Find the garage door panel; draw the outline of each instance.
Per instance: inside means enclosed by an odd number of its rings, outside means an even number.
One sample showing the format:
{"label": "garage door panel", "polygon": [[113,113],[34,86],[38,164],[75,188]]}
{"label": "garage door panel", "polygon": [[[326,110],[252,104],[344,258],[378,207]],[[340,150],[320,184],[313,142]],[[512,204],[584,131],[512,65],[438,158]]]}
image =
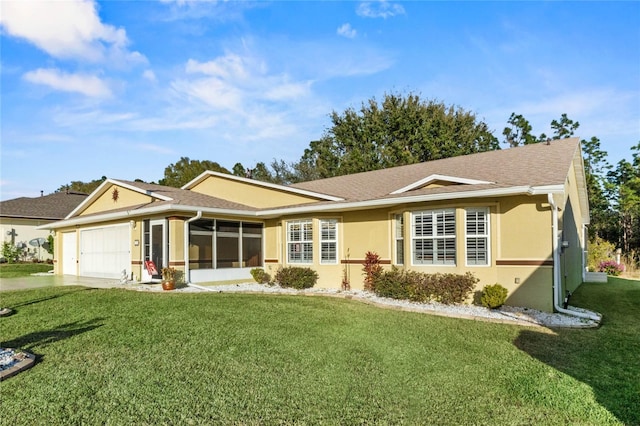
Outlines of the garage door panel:
{"label": "garage door panel", "polygon": [[80,275],[92,277],[118,278],[122,277],[123,273],[128,275],[130,267],[130,233],[129,224],[84,230],[80,231]]}

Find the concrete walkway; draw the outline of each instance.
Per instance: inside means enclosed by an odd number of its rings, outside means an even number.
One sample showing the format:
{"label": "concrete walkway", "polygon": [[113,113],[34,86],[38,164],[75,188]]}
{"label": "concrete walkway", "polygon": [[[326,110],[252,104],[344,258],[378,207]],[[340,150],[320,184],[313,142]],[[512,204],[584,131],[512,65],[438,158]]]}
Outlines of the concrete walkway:
{"label": "concrete walkway", "polygon": [[81,277],[66,275],[38,274],[25,277],[11,278],[4,278],[0,279],[0,291],[29,289],[45,287],[64,286],[75,285],[98,288],[106,288],[123,287],[119,280],[115,279]]}

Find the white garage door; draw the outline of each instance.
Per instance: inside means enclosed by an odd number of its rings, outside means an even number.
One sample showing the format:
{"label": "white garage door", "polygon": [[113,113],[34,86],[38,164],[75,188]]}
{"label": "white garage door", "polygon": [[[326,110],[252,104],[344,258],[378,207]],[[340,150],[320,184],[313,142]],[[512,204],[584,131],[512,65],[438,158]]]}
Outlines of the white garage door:
{"label": "white garage door", "polygon": [[80,231],[80,276],[111,278],[120,278],[124,275],[130,275],[130,229],[128,224],[84,230]]}

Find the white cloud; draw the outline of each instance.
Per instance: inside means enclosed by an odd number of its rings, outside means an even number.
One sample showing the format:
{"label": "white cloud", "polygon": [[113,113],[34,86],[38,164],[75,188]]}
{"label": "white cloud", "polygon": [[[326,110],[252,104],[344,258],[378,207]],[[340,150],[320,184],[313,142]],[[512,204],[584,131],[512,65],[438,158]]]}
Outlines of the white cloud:
{"label": "white cloud", "polygon": [[138,52],[127,51],[128,38],[124,29],[102,23],[97,10],[97,5],[93,0],[55,1],[10,0],[2,2],[2,14],[0,14],[0,23],[7,34],[19,38],[25,39],[53,57],[65,59],[77,59],[95,62],[108,60],[119,63],[145,62],[146,58]]}
{"label": "white cloud", "polygon": [[230,53],[207,62],[200,62],[192,59],[188,60],[185,66],[186,75],[196,75],[192,78],[185,78],[174,81],[171,86],[176,92],[186,95],[190,98],[199,100],[214,108],[242,113],[246,112],[251,104],[257,104],[263,101],[281,101],[294,99],[307,96],[310,92],[311,81],[291,81],[288,75],[281,73],[270,74],[268,68],[264,62],[257,57],[243,56],[234,53]]}
{"label": "white cloud", "polygon": [[153,82],[157,82],[157,78],[155,74],[152,70],[148,69],[149,70],[145,70],[142,75],[145,79],[150,81]]}
{"label": "white cloud", "polygon": [[266,99],[277,101],[281,100],[294,99],[306,96],[310,94],[311,82],[304,82],[302,83],[283,83],[267,90],[264,95]]}
{"label": "white cloud", "polygon": [[205,63],[201,63],[195,60],[189,59],[186,65],[186,73],[200,73],[216,77],[227,79],[243,79],[247,77],[248,73],[246,68],[251,65],[246,64],[247,60],[235,54],[228,54]]}
{"label": "white cloud", "polygon": [[40,69],[35,70],[26,73],[22,76],[25,80],[35,84],[40,84],[48,86],[53,89],[61,91],[79,93],[91,97],[110,97],[111,91],[106,83],[96,76],[83,74],[68,74],[56,69]]}
{"label": "white cloud", "polygon": [[385,0],[381,0],[379,1],[367,1],[360,3],[356,11],[359,16],[371,18],[384,18],[384,19],[398,15],[405,14],[405,11],[402,5],[395,3],[391,3]]}
{"label": "white cloud", "polygon": [[355,29],[353,29],[349,23],[345,23],[337,29],[337,34],[343,36],[347,38],[355,38],[355,37],[357,33]]}

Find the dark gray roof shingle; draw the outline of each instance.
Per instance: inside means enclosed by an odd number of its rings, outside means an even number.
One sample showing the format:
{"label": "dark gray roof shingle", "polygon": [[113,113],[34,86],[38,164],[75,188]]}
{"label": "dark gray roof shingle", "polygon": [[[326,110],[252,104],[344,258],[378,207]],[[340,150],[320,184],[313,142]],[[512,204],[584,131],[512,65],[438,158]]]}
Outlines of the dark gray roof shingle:
{"label": "dark gray roof shingle", "polygon": [[85,200],[88,194],[69,191],[71,192],[57,192],[49,195],[38,197],[22,197],[10,200],[0,202],[0,217],[28,218],[29,219],[48,219],[57,220],[65,217],[83,201]]}

